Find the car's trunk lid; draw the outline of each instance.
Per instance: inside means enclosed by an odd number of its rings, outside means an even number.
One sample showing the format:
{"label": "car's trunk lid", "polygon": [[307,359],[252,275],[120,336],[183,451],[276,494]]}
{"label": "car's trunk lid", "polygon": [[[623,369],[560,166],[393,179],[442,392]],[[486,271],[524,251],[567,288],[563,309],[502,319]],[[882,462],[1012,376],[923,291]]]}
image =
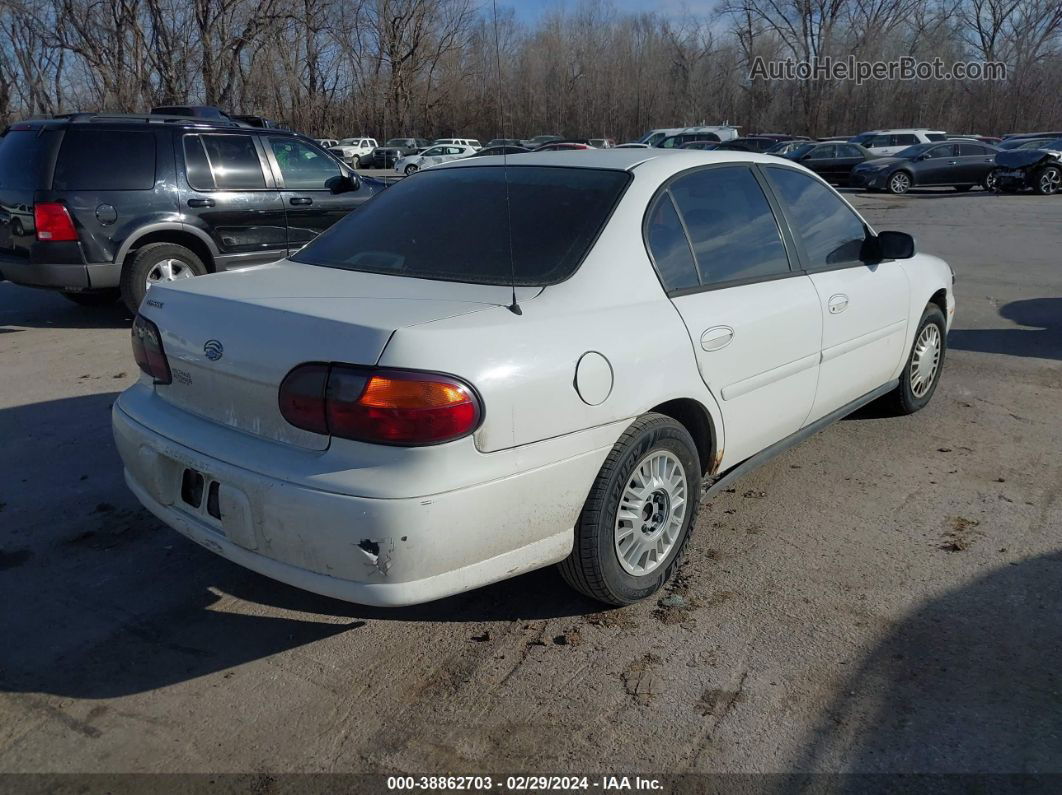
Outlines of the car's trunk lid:
{"label": "car's trunk lid", "polygon": [[175,288],[151,288],[140,311],[159,327],[172,374],[172,383],[155,387],[164,400],[191,413],[242,432],[307,449],[326,449],[329,437],[297,429],[284,420],[278,407],[278,389],[285,375],[298,364],[314,361],[374,365],[395,330],[505,304],[509,288],[432,281],[354,272],[283,261],[273,265],[190,280]]}

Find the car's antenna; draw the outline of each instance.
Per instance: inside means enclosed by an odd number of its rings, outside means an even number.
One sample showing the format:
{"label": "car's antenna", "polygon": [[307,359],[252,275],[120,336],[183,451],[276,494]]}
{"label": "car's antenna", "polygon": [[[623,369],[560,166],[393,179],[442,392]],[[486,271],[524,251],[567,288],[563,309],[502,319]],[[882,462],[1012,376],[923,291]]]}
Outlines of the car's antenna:
{"label": "car's antenna", "polygon": [[[517,300],[514,249],[513,245],[511,205],[507,165],[507,143],[505,143],[502,150],[508,236],[512,295],[512,303],[508,308],[514,315],[523,315]],[[501,119],[501,127],[503,138],[505,134],[505,115],[502,98],[502,78],[499,35],[497,13],[497,0],[492,0],[497,70],[497,80],[496,87],[498,111]]]}

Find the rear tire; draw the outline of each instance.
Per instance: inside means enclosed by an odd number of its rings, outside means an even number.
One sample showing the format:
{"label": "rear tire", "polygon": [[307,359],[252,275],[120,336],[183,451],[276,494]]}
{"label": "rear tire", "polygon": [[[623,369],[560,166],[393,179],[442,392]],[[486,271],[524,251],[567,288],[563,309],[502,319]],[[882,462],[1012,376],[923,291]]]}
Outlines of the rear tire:
{"label": "rear tire", "polygon": [[591,489],[577,523],[573,551],[559,566],[560,573],[570,586],[593,599],[612,605],[625,605],[644,599],[658,591],[678,567],[696,516],[701,487],[699,459],[694,441],[684,426],[669,417],[651,412],[636,419],[617,441],[605,461]]}
{"label": "rear tire", "polygon": [[898,386],[888,397],[895,413],[902,415],[912,414],[924,408],[930,401],[938,385],[944,364],[946,351],[946,326],[944,314],[936,304],[929,304],[923,312],[908,359],[905,363]]}
{"label": "rear tire", "polygon": [[999,182],[999,177],[1000,169],[995,169],[986,174],[981,186],[987,191],[993,191],[997,190]]}
{"label": "rear tire", "polygon": [[107,306],[115,303],[120,298],[120,293],[118,289],[104,289],[77,293],[71,292],[62,292],[64,298],[80,306],[87,307],[94,307]]}
{"label": "rear tire", "polygon": [[131,312],[136,313],[148,290],[148,283],[165,283],[206,274],[208,270],[198,255],[186,247],[176,244],[163,242],[148,244],[139,249],[135,256],[126,262],[121,275],[121,297]]}

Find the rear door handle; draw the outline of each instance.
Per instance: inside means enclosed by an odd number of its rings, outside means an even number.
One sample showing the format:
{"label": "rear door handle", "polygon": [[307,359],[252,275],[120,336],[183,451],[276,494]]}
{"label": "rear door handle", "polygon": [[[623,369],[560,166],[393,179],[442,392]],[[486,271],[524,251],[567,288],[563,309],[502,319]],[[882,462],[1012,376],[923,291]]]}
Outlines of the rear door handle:
{"label": "rear door handle", "polygon": [[187,201],[188,206],[197,208],[202,207],[211,207],[215,206],[215,200],[208,198],[192,198]]}
{"label": "rear door handle", "polygon": [[849,300],[847,296],[843,294],[835,294],[829,298],[828,303],[829,314],[838,314],[842,312],[847,308]]}
{"label": "rear door handle", "polygon": [[291,205],[311,205],[313,202],[312,198],[306,197],[293,197],[288,200]]}
{"label": "rear door handle", "polygon": [[719,350],[725,347],[731,343],[734,337],[734,329],[728,326],[718,326],[707,329],[703,332],[700,339],[700,343],[703,350],[710,352]]}

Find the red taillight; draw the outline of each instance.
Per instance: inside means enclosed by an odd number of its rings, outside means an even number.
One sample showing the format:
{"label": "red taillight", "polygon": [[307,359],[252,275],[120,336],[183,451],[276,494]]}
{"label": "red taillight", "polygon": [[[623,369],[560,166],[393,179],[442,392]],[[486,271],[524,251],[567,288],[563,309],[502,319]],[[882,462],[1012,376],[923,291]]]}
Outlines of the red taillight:
{"label": "red taillight", "polygon": [[296,367],[284,378],[279,391],[279,410],[289,423],[304,430],[367,442],[411,446],[435,444],[465,436],[476,428],[482,415],[480,403],[472,388],[456,378],[439,374],[408,371],[380,370],[337,364],[310,363]]}
{"label": "red taillight", "polygon": [[142,371],[153,378],[156,384],[170,384],[172,380],[171,373],[162,344],[161,336],[157,327],[153,322],[137,314],[132,327],[132,346],[135,360]]}
{"label": "red taillight", "polygon": [[58,242],[79,240],[71,217],[68,210],[63,204],[52,202],[42,202],[34,205],[34,221],[37,239],[41,241]]}

